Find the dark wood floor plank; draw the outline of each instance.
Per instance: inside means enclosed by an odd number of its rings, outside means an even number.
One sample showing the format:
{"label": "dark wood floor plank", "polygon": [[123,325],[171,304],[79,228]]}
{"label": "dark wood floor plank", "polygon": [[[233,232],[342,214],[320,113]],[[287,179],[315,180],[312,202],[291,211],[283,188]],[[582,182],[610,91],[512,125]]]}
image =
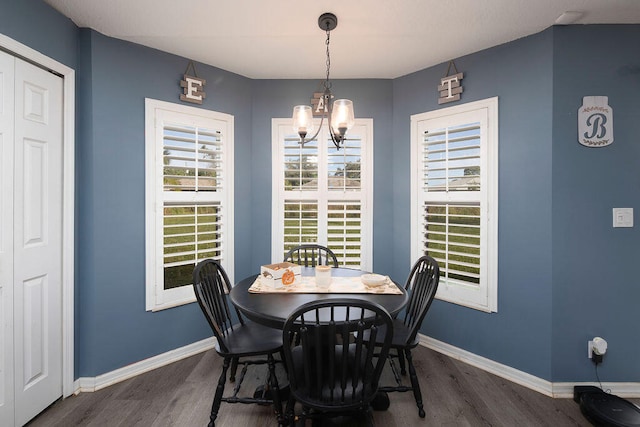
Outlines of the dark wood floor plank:
{"label": "dark wood floor plank", "polygon": [[493,417],[491,412],[484,407],[477,404],[473,406],[474,396],[467,386],[464,376],[459,372],[453,359],[428,349],[418,348],[416,352],[416,358],[417,371],[422,374],[421,378],[427,377],[427,381],[421,379],[421,388],[429,391],[430,387],[437,400],[427,407],[432,411],[437,411],[441,408],[447,408],[447,413],[440,413],[436,412],[439,416],[436,422],[441,424],[478,426],[487,425],[496,425],[496,421]]}
{"label": "dark wood floor plank", "polygon": [[148,423],[145,425],[164,426],[189,425],[206,425],[208,421],[208,416],[210,409],[214,391],[209,380],[198,383],[188,381],[176,387],[172,395],[167,395],[168,399],[163,401],[158,410],[156,418],[153,424]]}
{"label": "dark wood floor plank", "polygon": [[[414,363],[421,383],[426,419],[420,419],[412,392],[389,394],[391,405],[387,411],[373,411],[376,426],[386,427],[441,426],[512,426],[523,427],[534,426],[573,427],[590,425],[582,415],[579,406],[571,399],[553,399],[464,363],[423,347],[414,349]],[[124,426],[181,427],[206,426],[217,381],[222,365],[220,357],[210,350],[92,393],[83,393],[57,402],[29,423],[29,427],[67,427],[71,426],[104,427]],[[222,403],[216,425],[226,427],[256,427],[277,425],[272,407]],[[240,394],[248,395],[265,380],[267,366],[250,366]],[[360,426],[362,422],[338,419],[326,426]],[[393,374],[388,369],[383,373],[382,384],[393,385]],[[286,384],[286,375],[281,365],[278,365],[278,377],[281,384]],[[231,394],[235,384],[227,382],[225,395]],[[410,382],[407,375],[403,380],[408,386]],[[637,405],[640,399],[630,399]]]}
{"label": "dark wood floor plank", "polygon": [[[487,424],[492,425],[517,425],[521,421],[537,414],[526,414],[523,410],[523,406],[518,404],[512,404],[513,396],[506,391],[499,387],[487,387],[491,380],[495,376],[481,370],[472,367],[459,361],[453,360],[452,365],[455,369],[456,374],[461,386],[466,392],[467,403],[473,408],[476,414],[482,414]],[[496,402],[503,402],[497,405]]]}
{"label": "dark wood floor plank", "polygon": [[133,414],[139,411],[139,401],[115,400],[112,401],[108,401],[100,413],[98,413],[94,419],[87,424],[88,427],[125,427],[132,414]]}

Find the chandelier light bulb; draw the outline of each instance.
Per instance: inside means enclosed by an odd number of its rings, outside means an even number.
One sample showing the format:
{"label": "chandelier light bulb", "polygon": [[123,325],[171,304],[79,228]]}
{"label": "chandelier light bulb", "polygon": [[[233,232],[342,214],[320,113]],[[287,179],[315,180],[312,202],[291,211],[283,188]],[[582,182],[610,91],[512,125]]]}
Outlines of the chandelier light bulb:
{"label": "chandelier light bulb", "polygon": [[307,105],[298,105],[293,108],[293,130],[299,134],[303,138],[314,129],[312,112],[312,108]]}
{"label": "chandelier light bulb", "polygon": [[353,104],[351,100],[343,99],[339,99],[334,102],[332,111],[331,126],[335,132],[343,136],[346,132],[352,128],[355,122]]}

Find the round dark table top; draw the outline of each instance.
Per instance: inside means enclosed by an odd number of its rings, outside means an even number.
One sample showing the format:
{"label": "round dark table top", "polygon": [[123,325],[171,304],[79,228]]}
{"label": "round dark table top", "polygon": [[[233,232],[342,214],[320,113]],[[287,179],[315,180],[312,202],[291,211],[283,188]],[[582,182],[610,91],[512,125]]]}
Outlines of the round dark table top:
{"label": "round dark table top", "polygon": [[[234,286],[229,295],[232,302],[245,316],[251,320],[269,327],[281,329],[289,315],[298,307],[307,302],[326,299],[347,298],[355,298],[380,304],[393,316],[402,310],[408,302],[408,294],[401,285],[397,287],[403,291],[403,295],[373,294],[359,293],[355,294],[339,293],[277,293],[267,294],[249,293],[248,290],[255,280],[258,274],[243,279]],[[345,268],[332,268],[332,275],[343,277],[360,276],[364,271]],[[314,269],[302,267],[302,276],[310,276],[314,274]]]}

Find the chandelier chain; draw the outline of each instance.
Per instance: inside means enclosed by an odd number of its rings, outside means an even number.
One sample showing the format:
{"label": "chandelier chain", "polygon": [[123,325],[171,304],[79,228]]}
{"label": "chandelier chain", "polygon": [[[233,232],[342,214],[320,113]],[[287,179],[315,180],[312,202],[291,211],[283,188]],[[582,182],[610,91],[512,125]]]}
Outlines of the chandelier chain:
{"label": "chandelier chain", "polygon": [[326,90],[331,88],[330,77],[330,52],[329,48],[330,42],[330,31],[327,27],[326,32],[327,37],[325,43],[326,45],[326,78],[324,86]]}
{"label": "chandelier chain", "polygon": [[346,139],[345,134],[354,124],[353,104],[351,100],[343,99],[336,101],[337,105],[337,113],[335,119],[335,123],[331,123],[334,115],[332,102],[333,96],[331,92],[330,69],[331,64],[330,51],[330,32],[337,27],[337,17],[331,13],[324,13],[318,18],[318,26],[326,31],[326,77],[322,84],[324,90],[320,98],[315,102],[315,93],[312,102],[315,106],[315,113],[320,114],[321,118],[320,123],[313,136],[308,136],[308,131],[312,132],[314,127],[313,120],[313,112],[312,107],[304,105],[295,106],[293,113],[294,128],[298,133],[300,138],[299,144],[303,145],[310,141],[316,140],[323,126],[324,121],[327,121],[329,137],[338,151]]}

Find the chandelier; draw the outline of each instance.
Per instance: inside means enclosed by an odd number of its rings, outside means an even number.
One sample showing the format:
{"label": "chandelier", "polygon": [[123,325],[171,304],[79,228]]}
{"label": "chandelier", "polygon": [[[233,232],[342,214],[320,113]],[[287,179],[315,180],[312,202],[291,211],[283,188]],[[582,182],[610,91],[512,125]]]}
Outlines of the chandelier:
{"label": "chandelier", "polygon": [[312,107],[308,105],[298,105],[293,108],[293,128],[298,134],[300,138],[299,143],[303,145],[308,142],[316,139],[322,127],[322,125],[326,117],[329,123],[329,128],[330,138],[338,150],[345,139],[346,132],[353,127],[355,121],[352,101],[347,99],[339,99],[331,103],[333,96],[331,92],[330,71],[330,52],[329,48],[330,40],[330,31],[337,27],[337,17],[332,13],[323,13],[318,20],[318,26],[326,32],[326,78],[322,83],[322,95],[316,108],[317,113],[322,113],[320,125],[315,133],[312,137],[307,138],[307,135],[313,132],[314,128]]}

